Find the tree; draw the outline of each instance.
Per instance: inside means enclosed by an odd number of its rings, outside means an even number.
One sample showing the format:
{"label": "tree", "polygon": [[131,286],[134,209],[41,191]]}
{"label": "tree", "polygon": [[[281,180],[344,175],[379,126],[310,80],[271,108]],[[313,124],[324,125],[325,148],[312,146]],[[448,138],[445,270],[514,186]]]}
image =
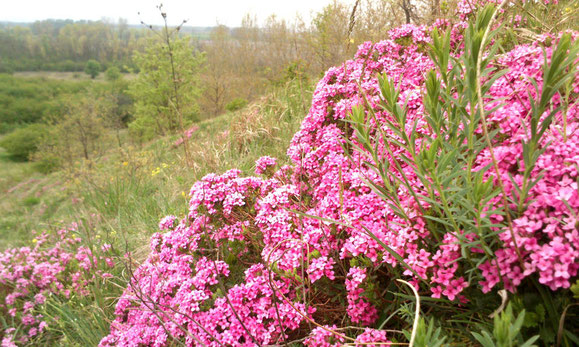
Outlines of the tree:
{"label": "tree", "polygon": [[116,100],[109,95],[93,89],[82,95],[72,96],[65,106],[65,111],[63,115],[54,119],[50,120],[52,124],[47,135],[43,139],[36,154],[35,159],[42,162],[46,158],[58,165],[66,164],[71,167],[76,159],[83,158],[89,162],[96,155],[101,155],[111,141],[102,139],[110,135],[106,128],[113,126],[112,121]]}
{"label": "tree", "polygon": [[349,56],[349,52],[347,52],[350,21],[351,14],[349,8],[345,5],[335,0],[335,1],[327,6],[313,18],[308,45],[314,49],[318,64],[320,65],[320,71],[324,70],[329,67],[338,64]]}
{"label": "tree", "polygon": [[211,31],[209,43],[204,49],[207,59],[207,65],[203,74],[204,94],[203,98],[205,109],[209,111],[214,115],[217,115],[223,111],[224,107],[232,92],[235,88],[231,88],[234,81],[234,67],[231,54],[234,47],[230,33],[230,29],[223,25],[218,25]]}
{"label": "tree", "polygon": [[85,66],[85,73],[91,76],[92,80],[93,79],[100,73],[101,69],[100,63],[95,60],[90,59],[92,60],[87,61],[86,65]]}
{"label": "tree", "polygon": [[[152,39],[143,53],[137,53],[134,59],[140,71],[136,79],[128,89],[135,102],[134,122],[128,125],[133,134],[143,133],[143,129],[139,129],[140,126],[154,126],[154,133],[163,135],[184,129],[186,125],[199,119],[199,109],[197,101],[201,92],[200,83],[200,71],[205,60],[203,54],[196,52],[192,45],[189,37],[178,37],[175,31],[171,32],[165,27],[163,32],[156,40]],[[149,131],[148,138],[152,135]]]}

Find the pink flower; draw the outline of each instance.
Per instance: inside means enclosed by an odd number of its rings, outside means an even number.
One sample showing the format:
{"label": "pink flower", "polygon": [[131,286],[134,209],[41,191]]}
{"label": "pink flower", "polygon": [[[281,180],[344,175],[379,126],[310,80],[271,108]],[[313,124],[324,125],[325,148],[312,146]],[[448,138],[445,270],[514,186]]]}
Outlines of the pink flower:
{"label": "pink flower", "polygon": [[177,219],[177,217],[170,215],[165,217],[159,222],[159,230],[163,231],[164,230],[169,230],[174,228],[175,226],[175,222]]}
{"label": "pink flower", "polygon": [[277,165],[276,160],[277,159],[267,156],[263,156],[256,161],[256,166],[255,173],[259,175],[265,173],[268,169],[272,168]]}

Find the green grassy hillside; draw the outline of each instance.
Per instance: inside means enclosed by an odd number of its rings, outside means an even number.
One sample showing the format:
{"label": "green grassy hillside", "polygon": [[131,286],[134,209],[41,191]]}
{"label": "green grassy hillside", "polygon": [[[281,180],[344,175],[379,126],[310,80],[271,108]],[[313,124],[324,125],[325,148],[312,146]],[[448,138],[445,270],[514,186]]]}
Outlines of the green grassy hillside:
{"label": "green grassy hillside", "polygon": [[60,223],[65,223],[83,219],[98,220],[97,230],[108,233],[138,235],[145,240],[156,229],[159,219],[168,214],[179,212],[186,208],[186,200],[184,196],[194,182],[209,172],[222,172],[233,167],[238,168],[248,175],[253,171],[255,159],[267,154],[285,160],[285,152],[292,136],[296,131],[308,109],[312,90],[295,81],[271,91],[257,102],[235,113],[229,113],[200,123],[188,142],[193,159],[191,167],[186,166],[182,146],[175,147],[174,143],[179,136],[175,135],[157,139],[142,145],[127,144],[113,150],[92,162],[77,162],[75,166],[46,175],[36,172],[34,162],[12,162],[4,151],[0,150],[0,248],[23,245],[31,238],[31,232]]}

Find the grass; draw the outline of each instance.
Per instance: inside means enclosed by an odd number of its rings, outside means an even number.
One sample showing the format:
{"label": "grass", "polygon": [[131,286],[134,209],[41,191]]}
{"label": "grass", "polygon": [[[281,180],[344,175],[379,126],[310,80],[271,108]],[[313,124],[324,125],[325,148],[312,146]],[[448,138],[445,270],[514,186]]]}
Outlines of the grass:
{"label": "grass", "polygon": [[0,147],[0,212],[0,250],[9,246],[19,246],[25,243],[33,228],[34,222],[40,224],[44,214],[42,211],[46,205],[42,197],[43,193],[42,186],[53,179],[41,175],[34,168],[35,164],[28,162],[16,162],[12,161],[4,150]]}

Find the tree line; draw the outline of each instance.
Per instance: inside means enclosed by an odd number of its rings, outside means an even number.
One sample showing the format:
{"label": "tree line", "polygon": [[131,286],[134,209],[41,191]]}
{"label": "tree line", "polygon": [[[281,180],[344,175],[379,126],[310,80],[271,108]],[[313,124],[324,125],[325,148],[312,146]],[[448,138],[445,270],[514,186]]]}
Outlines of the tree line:
{"label": "tree line", "polygon": [[54,71],[83,71],[86,62],[92,59],[106,66],[114,64],[120,67],[132,65],[132,56],[135,51],[142,50],[145,44],[148,32],[142,28],[137,28],[129,26],[126,20],[121,19],[117,22],[103,20],[95,21],[49,20],[37,21],[29,25],[11,25],[5,24],[0,26],[0,72],[49,70]]}

